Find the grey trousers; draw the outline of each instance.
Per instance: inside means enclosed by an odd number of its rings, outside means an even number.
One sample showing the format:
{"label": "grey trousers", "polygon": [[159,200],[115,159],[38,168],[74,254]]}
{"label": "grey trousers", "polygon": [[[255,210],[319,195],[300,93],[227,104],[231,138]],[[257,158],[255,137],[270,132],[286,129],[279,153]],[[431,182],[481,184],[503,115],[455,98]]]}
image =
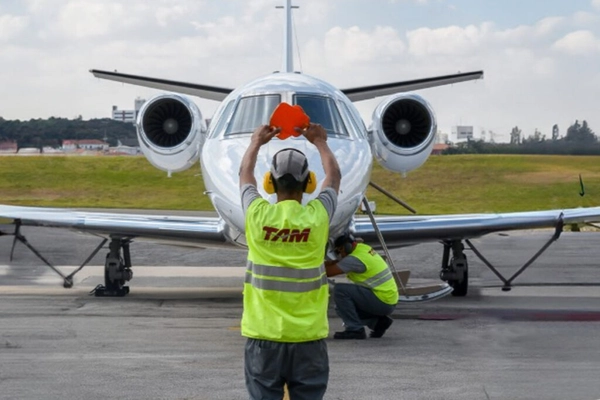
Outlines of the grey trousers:
{"label": "grey trousers", "polygon": [[369,288],[355,284],[341,283],[336,283],[334,287],[333,294],[335,309],[337,313],[343,321],[346,330],[361,330],[365,325],[373,330],[378,317],[391,315],[396,306],[387,304],[381,301]]}
{"label": "grey trousers", "polygon": [[285,343],[254,339],[248,338],[245,347],[245,377],[246,385],[251,400],[282,400],[284,393],[283,385],[287,384],[288,393],[291,400],[322,400],[326,390],[329,376],[329,362],[326,341],[322,340],[300,343]]}

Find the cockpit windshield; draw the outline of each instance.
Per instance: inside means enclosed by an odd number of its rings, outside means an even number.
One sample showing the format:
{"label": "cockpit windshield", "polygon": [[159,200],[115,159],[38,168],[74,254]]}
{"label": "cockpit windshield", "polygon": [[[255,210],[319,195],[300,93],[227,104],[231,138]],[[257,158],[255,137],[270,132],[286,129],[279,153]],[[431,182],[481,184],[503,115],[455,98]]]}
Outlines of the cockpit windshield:
{"label": "cockpit windshield", "polygon": [[306,114],[310,117],[310,121],[322,125],[326,130],[328,135],[342,135],[347,136],[348,134],[345,128],[338,110],[334,101],[329,97],[310,95],[302,95],[298,94],[294,96],[294,102],[302,107]]}
{"label": "cockpit windshield", "polygon": [[251,133],[259,126],[269,123],[270,117],[277,105],[281,102],[281,98],[279,94],[267,95],[253,96],[241,98],[232,117],[225,135],[233,135]]}
{"label": "cockpit windshield", "polygon": [[[281,96],[279,94],[261,95],[240,98],[226,130],[225,135],[232,135],[252,133],[258,126],[269,123],[270,116],[276,107],[281,101]],[[311,122],[320,124],[324,127],[329,135],[348,135],[336,104],[333,99],[324,96],[295,94],[293,98],[295,104],[300,105],[309,117]]]}

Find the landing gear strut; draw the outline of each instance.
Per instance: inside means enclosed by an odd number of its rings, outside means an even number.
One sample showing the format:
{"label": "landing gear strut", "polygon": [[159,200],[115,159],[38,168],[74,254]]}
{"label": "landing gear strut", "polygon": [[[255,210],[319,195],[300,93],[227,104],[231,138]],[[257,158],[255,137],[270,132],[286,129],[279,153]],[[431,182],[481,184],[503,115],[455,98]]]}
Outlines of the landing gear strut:
{"label": "landing gear strut", "polygon": [[[129,287],[124,285],[126,281],[132,280],[133,274],[131,268],[131,261],[129,247],[132,238],[111,236],[109,246],[109,252],[106,257],[104,273],[105,285],[99,285],[91,292],[97,296],[124,296],[129,293]],[[86,266],[103,247],[109,239],[104,238],[101,242],[82,264],[72,272],[67,275],[45,258],[35,247],[30,244],[21,232],[21,220],[17,219],[15,223],[14,237],[9,259],[12,261],[15,247],[17,242],[21,242],[42,261],[60,276],[63,280],[63,286],[70,289],[73,285],[73,276]],[[0,232],[1,235],[6,233]]]}
{"label": "landing gear strut", "polygon": [[[444,248],[442,263],[442,269],[440,273],[440,279],[447,281],[449,285],[453,287],[452,295],[456,297],[463,297],[467,295],[468,289],[468,264],[466,256],[464,253],[464,244],[459,240],[452,241],[443,242]],[[450,250],[452,250],[452,258],[450,258]]]}
{"label": "landing gear strut", "polygon": [[[105,296],[115,296],[122,297],[129,293],[129,286],[124,286],[125,282],[131,280],[133,276],[131,268],[131,263],[129,247],[130,239],[124,238],[118,238],[112,237],[109,246],[109,252],[106,257],[104,273],[105,282],[104,286],[100,285],[94,289],[93,294],[98,297]],[[123,251],[123,255],[121,258],[121,248]]]}

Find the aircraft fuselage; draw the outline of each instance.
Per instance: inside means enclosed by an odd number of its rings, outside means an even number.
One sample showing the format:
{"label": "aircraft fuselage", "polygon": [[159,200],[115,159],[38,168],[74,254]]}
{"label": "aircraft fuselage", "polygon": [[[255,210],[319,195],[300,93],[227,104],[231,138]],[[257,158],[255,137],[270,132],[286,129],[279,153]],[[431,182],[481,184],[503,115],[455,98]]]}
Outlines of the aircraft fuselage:
{"label": "aircraft fuselage", "polygon": [[[307,75],[292,73],[275,73],[255,80],[231,93],[222,103],[215,113],[202,149],[201,160],[205,188],[216,210],[228,225],[227,235],[234,243],[244,246],[244,218],[241,202],[238,173],[242,158],[249,144],[252,133],[257,126],[268,123],[271,114],[276,105],[282,102],[301,105],[313,122],[321,124],[328,131],[328,144],[339,163],[342,175],[338,203],[330,228],[331,236],[339,235],[347,228],[363,197],[369,182],[373,159],[366,128],[360,115],[352,103],[342,92],[325,82]],[[318,182],[316,191],[312,194],[303,194],[303,204],[314,198],[320,191],[324,176],[320,156],[315,146],[301,136],[281,140],[276,138],[261,148],[256,162],[255,175],[260,193],[271,202],[276,202],[276,196],[267,194],[262,186],[263,175],[270,170],[272,156],[282,148],[292,147],[302,151],[308,159],[310,169],[315,172]]]}

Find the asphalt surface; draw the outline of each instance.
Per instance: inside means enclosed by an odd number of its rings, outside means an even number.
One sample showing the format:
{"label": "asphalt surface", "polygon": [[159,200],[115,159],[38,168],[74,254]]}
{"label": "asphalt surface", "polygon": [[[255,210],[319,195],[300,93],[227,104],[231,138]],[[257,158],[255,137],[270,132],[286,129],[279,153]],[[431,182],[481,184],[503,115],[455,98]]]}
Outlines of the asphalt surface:
{"label": "asphalt surface", "polygon": [[[131,245],[134,274],[129,295],[122,298],[98,298],[88,293],[103,280],[104,248],[75,278],[74,288],[63,289],[61,278],[34,256],[21,242],[16,245],[13,262],[9,261],[12,236],[0,236],[0,399],[247,399],[243,373],[243,350],[245,339],[240,336],[244,252],[158,245],[139,242]],[[463,298],[447,297],[433,302],[399,305],[393,316],[395,322],[382,339],[340,341],[328,339],[331,373],[326,399],[600,399],[600,233],[564,233],[536,262],[515,279],[515,287],[509,292],[500,291],[500,281],[472,252],[468,252],[471,279],[469,295]],[[492,235],[472,242],[507,278],[520,268],[553,234],[549,231]],[[29,242],[62,271],[70,272],[84,261],[100,239],[65,231],[42,228],[22,228]],[[411,270],[413,283],[435,282],[439,272],[442,246],[436,243],[391,251],[395,266]],[[332,306],[329,313],[331,333],[343,327]]]}

